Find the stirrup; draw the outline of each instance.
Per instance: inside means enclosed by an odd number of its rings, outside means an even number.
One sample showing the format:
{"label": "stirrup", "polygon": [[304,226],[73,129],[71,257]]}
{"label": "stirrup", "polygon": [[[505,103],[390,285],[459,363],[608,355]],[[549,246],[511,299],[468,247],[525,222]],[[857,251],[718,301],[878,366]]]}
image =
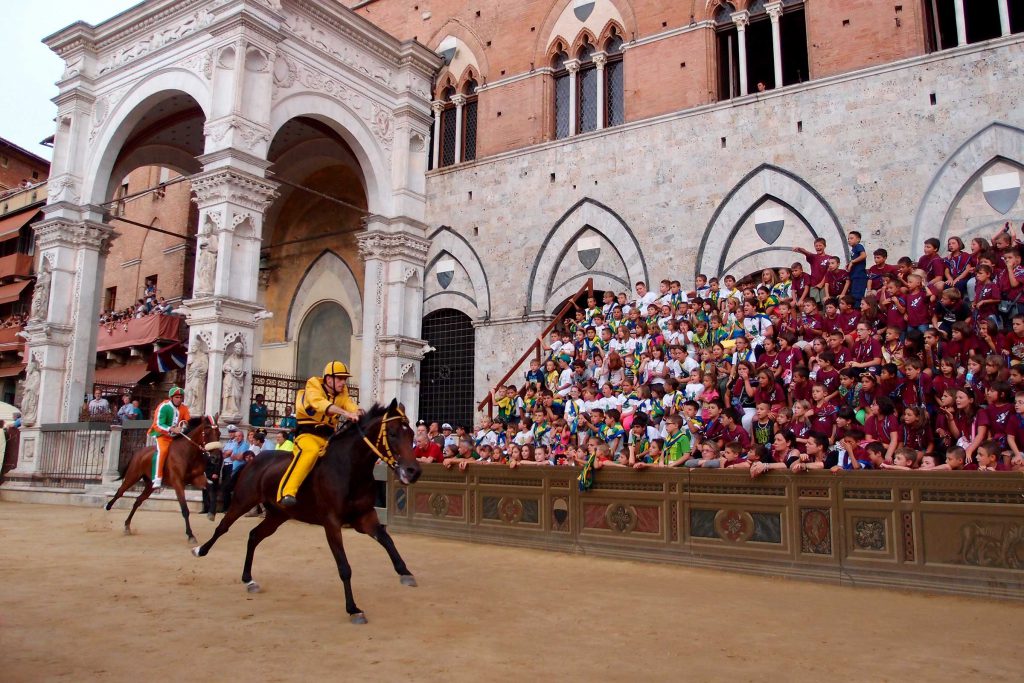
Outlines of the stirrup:
{"label": "stirrup", "polygon": [[285,495],[279,502],[282,507],[291,507],[296,505],[297,501],[295,496],[289,495]]}

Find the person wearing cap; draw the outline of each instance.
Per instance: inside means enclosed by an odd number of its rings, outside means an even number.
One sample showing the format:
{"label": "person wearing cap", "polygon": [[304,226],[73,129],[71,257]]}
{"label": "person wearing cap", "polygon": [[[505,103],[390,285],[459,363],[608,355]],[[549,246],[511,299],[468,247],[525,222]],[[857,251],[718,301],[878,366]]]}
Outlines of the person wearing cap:
{"label": "person wearing cap", "polygon": [[180,434],[180,423],[189,421],[190,417],[189,409],[183,403],[184,394],[182,389],[175,386],[170,389],[167,400],[163,401],[157,408],[154,414],[154,420],[148,435],[155,437],[157,442],[157,450],[153,457],[151,474],[154,491],[159,491],[162,486],[162,478],[164,465],[172,440]]}
{"label": "person wearing cap", "polygon": [[296,402],[297,436],[292,460],[281,479],[278,492],[278,502],[285,507],[294,506],[299,488],[319,457],[323,455],[328,439],[336,429],[340,418],[356,421],[363,413],[349,395],[347,384],[350,374],[346,365],[340,361],[330,361],[325,367],[323,375],[309,378],[304,389],[297,393]]}
{"label": "person wearing cap", "polygon": [[452,426],[448,423],[443,423],[441,426],[442,434],[444,439],[443,448],[454,445],[457,446],[458,442],[458,438],[454,435]]}

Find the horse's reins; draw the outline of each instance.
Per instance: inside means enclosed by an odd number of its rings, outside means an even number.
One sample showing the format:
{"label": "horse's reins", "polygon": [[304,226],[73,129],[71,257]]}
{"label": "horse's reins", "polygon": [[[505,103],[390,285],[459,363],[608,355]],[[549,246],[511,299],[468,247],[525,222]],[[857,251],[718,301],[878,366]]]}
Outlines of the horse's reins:
{"label": "horse's reins", "polygon": [[[183,425],[188,425],[183,421],[179,423],[179,430],[178,434],[194,445],[199,451],[209,457],[210,453],[205,446],[210,442],[198,443],[189,436],[184,431],[180,431]],[[205,429],[204,434],[205,436]]]}
{"label": "horse's reins", "polygon": [[[363,431],[360,425],[356,422],[358,428],[364,442],[378,458],[390,467],[394,469],[397,465],[397,458],[393,453],[387,434],[386,427],[388,422],[398,420],[408,420],[401,408],[398,408],[399,415],[390,417],[386,416],[381,420],[380,426],[376,440],[372,443],[369,438]],[[381,452],[381,445],[385,451]]]}

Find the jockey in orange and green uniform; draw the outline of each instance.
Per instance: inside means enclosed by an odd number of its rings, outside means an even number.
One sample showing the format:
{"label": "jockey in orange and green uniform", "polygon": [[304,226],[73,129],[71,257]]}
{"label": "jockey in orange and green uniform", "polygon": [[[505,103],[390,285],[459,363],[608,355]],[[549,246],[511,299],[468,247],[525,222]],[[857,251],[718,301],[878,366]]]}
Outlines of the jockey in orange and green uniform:
{"label": "jockey in orange and green uniform", "polygon": [[297,421],[297,435],[292,460],[279,483],[278,500],[284,507],[296,504],[296,496],[302,483],[320,457],[324,454],[327,441],[336,429],[340,418],[355,420],[361,416],[361,410],[348,394],[347,380],[351,376],[346,365],[339,361],[331,361],[326,366],[322,377],[318,376],[309,379],[304,390],[297,392],[295,413]]}
{"label": "jockey in orange and green uniform", "polygon": [[153,457],[151,474],[154,491],[161,488],[164,467],[171,443],[176,435],[180,433],[179,426],[182,422],[187,422],[190,418],[189,410],[183,403],[183,390],[177,387],[172,387],[169,392],[169,398],[161,403],[157,408],[154,414],[154,420],[148,435],[155,437],[157,442],[157,450]]}

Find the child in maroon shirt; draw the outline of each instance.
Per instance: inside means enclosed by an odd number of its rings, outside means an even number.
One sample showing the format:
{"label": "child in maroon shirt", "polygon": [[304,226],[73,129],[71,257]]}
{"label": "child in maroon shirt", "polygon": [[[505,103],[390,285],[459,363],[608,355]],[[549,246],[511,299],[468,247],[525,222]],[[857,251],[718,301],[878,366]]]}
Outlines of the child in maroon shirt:
{"label": "child in maroon shirt", "polygon": [[825,253],[826,244],[826,240],[822,238],[817,238],[814,242],[814,252],[811,252],[801,247],[794,247],[793,250],[804,255],[810,266],[810,276],[811,286],[815,288],[819,287],[828,269],[828,263],[830,256]]}
{"label": "child in maroon shirt", "polygon": [[866,269],[869,287],[869,291],[876,292],[882,291],[885,285],[884,276],[888,274],[894,274],[898,271],[896,267],[886,263],[887,255],[887,250],[879,248],[873,251],[874,265]]}

